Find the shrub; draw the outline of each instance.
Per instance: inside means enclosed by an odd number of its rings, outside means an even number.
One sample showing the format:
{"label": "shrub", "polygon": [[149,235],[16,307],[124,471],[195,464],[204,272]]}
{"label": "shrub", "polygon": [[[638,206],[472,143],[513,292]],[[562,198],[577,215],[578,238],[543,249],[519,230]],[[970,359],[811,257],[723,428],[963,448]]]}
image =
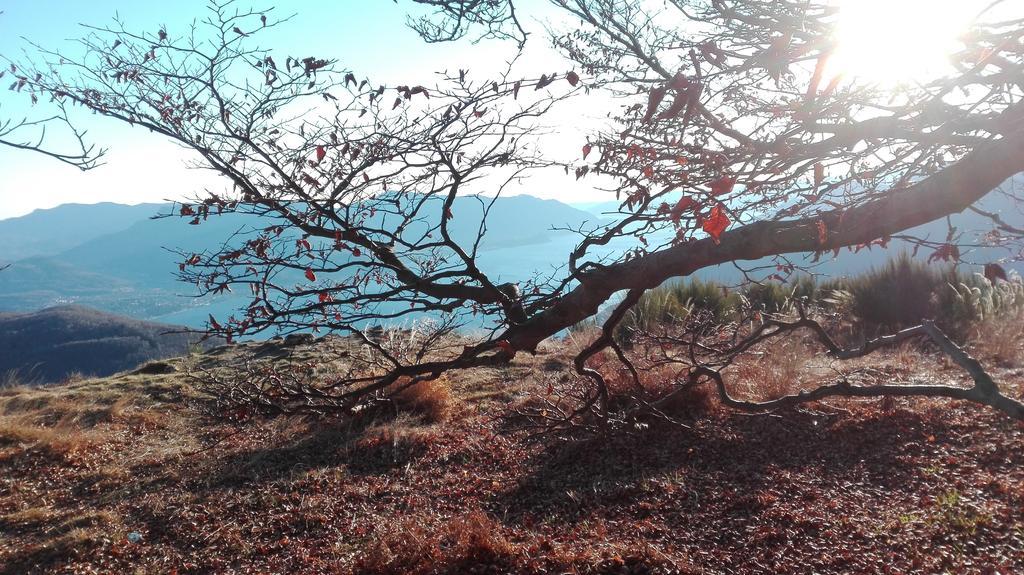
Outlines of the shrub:
{"label": "shrub", "polygon": [[703,311],[714,323],[723,323],[731,319],[741,300],[724,286],[715,282],[691,279],[667,283],[657,288],[647,291],[623,319],[617,330],[616,337],[621,343],[629,343],[634,340],[635,334],[648,331],[659,325],[676,323],[686,318],[696,311]]}
{"label": "shrub", "polygon": [[906,253],[902,253],[897,257],[890,260],[881,268],[873,268],[868,272],[847,280],[846,288],[852,295],[852,313],[867,331],[891,331],[919,324],[922,320],[935,318],[939,307],[939,299],[942,291],[948,291],[950,283],[959,277],[953,268],[942,270],[913,259]]}
{"label": "shrub", "polygon": [[370,574],[443,573],[463,573],[468,572],[497,573],[516,572],[512,568],[518,561],[513,545],[502,535],[502,526],[483,512],[478,510],[452,518],[433,528],[409,520],[405,520],[381,526],[372,543],[356,560],[354,572]]}
{"label": "shrub", "polygon": [[794,300],[805,300],[809,302],[815,301],[819,295],[817,282],[813,276],[800,276],[793,281],[785,284],[771,282],[756,284],[750,284],[743,289],[742,296],[746,303],[751,309],[771,313],[782,313],[787,311]]}
{"label": "shrub", "polygon": [[774,341],[768,346],[762,346],[739,359],[732,367],[737,375],[736,379],[742,388],[741,393],[744,399],[759,401],[773,400],[798,392],[802,379],[806,376],[807,366],[812,354],[800,336],[794,335]]}
{"label": "shrub", "polygon": [[[445,377],[424,381],[410,387],[403,389],[393,396],[392,399],[398,411],[418,416],[428,423],[439,423],[449,419],[455,405],[455,400],[451,392],[449,382]],[[395,385],[399,387],[405,383],[400,382]]]}

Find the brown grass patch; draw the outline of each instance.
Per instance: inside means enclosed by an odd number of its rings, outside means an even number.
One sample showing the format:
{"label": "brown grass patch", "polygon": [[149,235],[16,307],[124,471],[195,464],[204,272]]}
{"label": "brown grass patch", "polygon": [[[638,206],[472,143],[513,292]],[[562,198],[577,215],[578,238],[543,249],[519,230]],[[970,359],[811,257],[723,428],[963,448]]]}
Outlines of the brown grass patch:
{"label": "brown grass patch", "polygon": [[105,434],[92,430],[84,430],[79,427],[64,421],[59,421],[56,425],[50,426],[41,425],[31,417],[22,415],[4,417],[0,418],[0,442],[21,444],[30,449],[39,450],[55,456],[63,456],[80,452],[103,441]]}
{"label": "brown grass patch", "polygon": [[367,456],[373,455],[380,460],[393,462],[407,461],[422,454],[438,436],[438,430],[428,427],[423,427],[405,415],[400,414],[396,419],[381,424],[370,426],[363,430],[360,436],[353,441],[352,446],[354,450]]}
{"label": "brown grass patch", "polygon": [[98,530],[86,528],[77,528],[68,532],[46,540],[40,544],[27,548],[24,553],[13,559],[5,568],[0,567],[0,575],[18,575],[29,572],[56,572],[45,569],[57,563],[85,553],[101,544],[103,539],[103,534]]}
{"label": "brown grass patch", "polygon": [[972,338],[969,342],[973,352],[982,357],[987,358],[1002,367],[1011,367],[1019,365],[1021,357],[1024,353],[1024,314],[1013,314],[1006,317],[990,318],[986,321],[979,323]]}
{"label": "brown grass patch", "polygon": [[762,347],[739,359],[731,369],[732,389],[739,389],[742,397],[760,401],[773,400],[799,391],[802,379],[806,377],[808,364],[812,355],[805,342],[800,337],[788,337],[783,339],[772,341],[770,345]]}
{"label": "brown grass patch", "polygon": [[438,423],[446,421],[452,416],[456,403],[447,378],[441,377],[436,379],[424,381],[411,386],[400,389],[405,383],[400,381],[393,386],[401,390],[390,396],[398,411],[418,416],[428,423]]}
{"label": "brown grass patch", "polygon": [[461,573],[470,568],[475,572],[507,572],[516,562],[515,547],[502,535],[502,526],[479,509],[453,518],[432,529],[411,519],[398,522],[392,526],[383,526],[376,535],[375,539],[357,559],[353,572],[378,575],[416,573]]}
{"label": "brown grass patch", "polygon": [[39,507],[30,507],[16,511],[0,516],[0,531],[8,531],[10,532],[32,530],[38,529],[56,518],[58,514],[54,509],[48,506],[41,506]]}

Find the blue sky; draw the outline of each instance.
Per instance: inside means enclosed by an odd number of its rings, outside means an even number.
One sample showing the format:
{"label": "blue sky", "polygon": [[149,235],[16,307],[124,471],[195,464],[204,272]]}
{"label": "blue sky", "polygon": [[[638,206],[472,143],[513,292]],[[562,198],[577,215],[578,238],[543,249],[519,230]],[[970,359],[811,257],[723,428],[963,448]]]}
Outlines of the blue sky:
{"label": "blue sky", "polygon": [[[291,53],[338,58],[343,66],[388,82],[425,82],[435,70],[463,68],[477,69],[514,56],[512,43],[492,41],[426,45],[404,23],[411,4],[382,0],[291,0],[276,3],[276,15],[295,14],[295,18],[260,43]],[[218,183],[210,173],[186,168],[187,153],[153,135],[92,117],[83,120],[94,140],[111,149],[105,165],[87,173],[31,153],[0,149],[0,218],[22,215],[36,209],[72,202],[87,203],[102,201],[137,203],[182,197]],[[130,29],[158,29],[164,25],[172,35],[205,13],[206,0],[180,0],[166,3],[119,0],[0,0],[0,53],[16,60],[27,46],[24,38],[44,46],[74,51],[73,39],[84,34],[80,23],[103,25],[118,14]],[[529,47],[526,60],[549,66],[556,56],[549,51],[547,39],[538,37]],[[12,102],[8,94],[0,94],[0,114],[18,117],[23,102]],[[545,0],[530,0],[524,4],[528,13],[542,18],[552,15]],[[536,37],[544,34],[537,19],[526,22]],[[263,3],[238,2],[240,7],[263,8]],[[589,199],[563,196],[562,200]],[[557,185],[563,193],[568,182]],[[552,196],[531,190],[535,195]]]}

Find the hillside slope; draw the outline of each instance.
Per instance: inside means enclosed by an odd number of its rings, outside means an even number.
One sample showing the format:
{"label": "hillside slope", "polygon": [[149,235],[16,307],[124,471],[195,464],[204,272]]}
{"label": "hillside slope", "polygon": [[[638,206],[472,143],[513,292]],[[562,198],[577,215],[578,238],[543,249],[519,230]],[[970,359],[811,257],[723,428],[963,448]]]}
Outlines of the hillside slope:
{"label": "hillside slope", "polygon": [[59,381],[74,373],[96,376],[104,376],[133,368],[148,360],[184,355],[199,339],[198,335],[182,333],[183,327],[141,321],[80,306],[65,305],[25,314],[7,313],[0,314],[0,374],[16,370],[21,378],[42,383]]}
{"label": "hillside slope", "polygon": [[[572,341],[542,346],[537,356],[518,357],[511,365],[452,374],[395,406],[348,420],[273,419],[221,420],[210,417],[201,384],[184,373],[241,364],[247,352],[287,362],[269,343],[236,345],[173,362],[181,371],[163,375],[128,374],[43,388],[0,390],[0,575],[63,573],[177,573],[181,575],[261,573],[393,575],[487,574],[686,575],[945,573],[1024,573],[1024,427],[983,407],[942,400],[828,401],[799,412],[743,417],[710,405],[696,412],[672,411],[686,426],[663,423],[586,442],[562,442],[524,434],[508,410],[570,384]],[[957,376],[933,357],[917,356],[913,366],[901,350],[880,353],[845,368],[883,378],[949,379]],[[354,350],[342,338],[329,338],[312,346],[279,346],[298,366],[316,364],[318,371]],[[1024,391],[1021,369],[999,369],[992,373],[1017,397]],[[763,360],[803,365],[799,354],[781,353]],[[771,390],[753,379],[735,383],[755,395]],[[799,369],[800,378],[835,367],[826,361]]]}

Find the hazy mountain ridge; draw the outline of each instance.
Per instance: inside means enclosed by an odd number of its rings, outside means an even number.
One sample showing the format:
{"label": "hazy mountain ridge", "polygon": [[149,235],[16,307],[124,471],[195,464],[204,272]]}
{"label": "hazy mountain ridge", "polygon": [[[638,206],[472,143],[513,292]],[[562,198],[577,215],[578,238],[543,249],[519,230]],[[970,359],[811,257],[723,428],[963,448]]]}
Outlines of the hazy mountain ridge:
{"label": "hazy mountain ridge", "polygon": [[0,263],[33,257],[53,256],[95,238],[125,229],[155,213],[162,205],[156,204],[125,205],[106,202],[94,204],[66,204],[50,209],[36,210],[24,216],[0,220]]}
{"label": "hazy mountain ridge", "polygon": [[[234,233],[252,233],[275,222],[244,214],[223,214],[194,226],[179,218],[150,219],[155,215],[172,213],[171,205],[124,206],[136,221],[117,220],[109,234],[81,234],[79,242],[55,253],[40,251],[36,246],[58,233],[61,225],[69,219],[103,222],[105,216],[93,217],[92,210],[104,214],[112,209],[107,203],[94,206],[71,205],[36,212],[24,217],[0,221],[0,237],[25,236],[3,247],[4,261],[14,262],[0,277],[0,311],[29,311],[66,303],[75,303],[139,318],[200,326],[211,310],[219,315],[245,304],[241,298],[231,297],[193,299],[191,289],[174,278],[181,257],[172,251],[198,252],[217,248]],[[544,200],[529,196],[498,197],[488,219],[486,236],[479,249],[485,271],[513,280],[526,279],[526,268],[548,269],[548,262],[563,261],[576,236],[553,228],[579,226],[598,217],[553,200]],[[449,225],[452,237],[468,246],[475,238],[483,213],[483,204],[471,196],[457,199]],[[423,221],[438,221],[441,208],[440,202],[429,202],[420,214]],[[529,260],[525,265],[515,256],[525,256]],[[406,233],[416,233],[417,225],[412,225]]]}
{"label": "hazy mountain ridge", "polygon": [[[34,212],[27,216],[0,221],[1,259],[14,264],[0,275],[0,311],[32,311],[70,302],[142,319],[200,327],[210,312],[222,317],[245,305],[243,298],[233,295],[194,299],[190,287],[174,279],[180,257],[169,249],[198,252],[219,247],[232,233],[259,230],[272,222],[248,215],[230,214],[214,217],[195,227],[180,218],[151,219],[155,214],[172,212],[169,204],[119,206],[113,204],[73,205]],[[499,198],[489,213],[486,238],[480,246],[479,266],[498,281],[524,281],[534,272],[547,273],[563,264],[579,237],[560,228],[594,225],[611,217],[609,202],[586,204],[590,212],[556,201],[524,195]],[[894,241],[889,251],[876,248],[851,255],[844,250],[837,260],[824,253],[814,272],[833,276],[859,272],[880,264],[904,247]],[[474,239],[483,213],[483,204],[475,197],[459,197],[449,223],[453,237],[467,246]],[[1023,217],[1008,198],[993,193],[984,203],[987,209],[1000,212],[1009,223],[1019,225]],[[728,283],[740,281],[740,272],[731,265],[702,270],[698,275]],[[952,218],[961,229],[990,228],[980,215],[965,213]],[[940,221],[912,230],[940,241],[946,237],[946,222]],[[986,248],[968,254],[969,260],[980,263],[1006,257],[1008,252]],[[428,202],[420,214],[423,221],[436,221],[440,216],[440,202]],[[793,254],[793,262],[811,264],[812,254]],[[410,225],[406,233],[423,233],[426,223]],[[629,248],[623,239],[607,249]],[[738,262],[749,268],[770,262]],[[385,225],[384,215],[377,215],[374,224]],[[918,257],[928,257],[927,249]]]}

